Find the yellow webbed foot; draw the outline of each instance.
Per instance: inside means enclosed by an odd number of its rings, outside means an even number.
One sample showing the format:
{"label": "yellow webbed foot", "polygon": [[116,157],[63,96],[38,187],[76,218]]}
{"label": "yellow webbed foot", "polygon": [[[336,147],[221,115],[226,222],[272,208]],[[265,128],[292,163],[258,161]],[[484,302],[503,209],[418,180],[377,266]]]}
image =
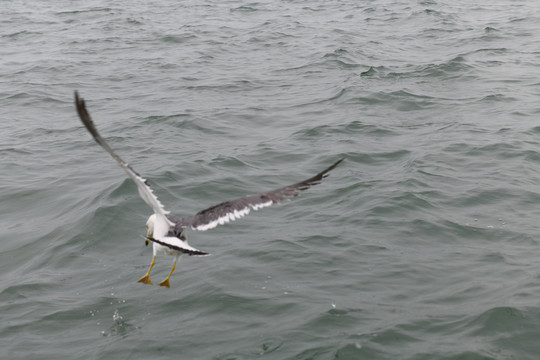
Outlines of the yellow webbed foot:
{"label": "yellow webbed foot", "polygon": [[152,280],[151,282],[150,277],[148,273],[146,274],[137,281],[145,284],[153,285],[152,284]]}
{"label": "yellow webbed foot", "polygon": [[151,263],[147,272],[143,277],[137,281],[145,284],[152,284],[152,282],[149,275],[151,270],[154,265],[155,261],[155,256],[153,256]]}
{"label": "yellow webbed foot", "polygon": [[163,281],[158,284],[161,286],[165,286],[168,288],[170,288],[170,284],[169,281],[170,277],[172,274],[175,268],[177,259],[178,257],[174,259],[174,261],[170,271],[168,275]]}
{"label": "yellow webbed foot", "polygon": [[168,287],[166,288],[170,288],[169,278],[167,278],[165,279],[157,285]]}

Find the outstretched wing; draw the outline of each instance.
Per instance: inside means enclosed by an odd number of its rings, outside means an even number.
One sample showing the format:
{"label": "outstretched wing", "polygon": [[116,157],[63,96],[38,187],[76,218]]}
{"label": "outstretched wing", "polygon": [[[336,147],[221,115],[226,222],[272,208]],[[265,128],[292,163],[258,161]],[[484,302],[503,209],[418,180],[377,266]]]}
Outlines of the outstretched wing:
{"label": "outstretched wing", "polygon": [[175,223],[177,227],[185,227],[189,226],[195,230],[204,231],[240,218],[250,213],[251,210],[258,210],[275,204],[287,198],[293,197],[298,195],[298,191],[305,190],[312,186],[317,184],[328,175],[328,173],[345,159],[340,159],[332,165],[311,178],[292,185],[269,191],[253,195],[246,196],[232,201],[226,201],[201,211],[189,218],[182,219],[171,216],[168,217]]}
{"label": "outstretched wing", "polygon": [[115,161],[122,167],[137,186],[139,195],[153,210],[156,215],[156,219],[154,227],[154,237],[160,237],[165,236],[169,230],[169,227],[174,225],[166,216],[169,212],[165,210],[161,203],[154,194],[152,189],[146,180],[139,175],[134,169],[119,157],[102,137],[97,130],[86,108],[84,99],[79,98],[77,90],[75,92],[75,101],[77,112],[82,122],[97,143],[110,154]]}

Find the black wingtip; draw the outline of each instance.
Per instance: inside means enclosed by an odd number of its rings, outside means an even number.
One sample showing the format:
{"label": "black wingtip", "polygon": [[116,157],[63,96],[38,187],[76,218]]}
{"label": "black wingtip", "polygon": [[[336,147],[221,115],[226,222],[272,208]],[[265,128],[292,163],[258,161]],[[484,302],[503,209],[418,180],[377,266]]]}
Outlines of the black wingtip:
{"label": "black wingtip", "polygon": [[290,188],[294,188],[298,190],[303,190],[307,189],[312,186],[318,184],[325,178],[329,175],[329,172],[339,165],[341,162],[345,160],[345,158],[341,158],[333,164],[324,170],[320,172],[314,176],[308,179],[290,186]]}
{"label": "black wingtip", "polygon": [[83,124],[87,129],[96,141],[99,143],[100,136],[93,122],[89,113],[86,108],[85,100],[79,96],[79,94],[77,90],[74,91],[75,103],[76,109],[80,119]]}
{"label": "black wingtip", "polygon": [[74,93],[75,103],[77,111],[80,117],[81,117],[81,113],[86,110],[85,102],[84,99],[80,98],[77,90],[75,90]]}
{"label": "black wingtip", "polygon": [[340,159],[333,164],[331,166],[317,174],[316,177],[318,177],[321,179],[326,177],[329,175],[328,173],[339,165],[339,164],[345,160],[345,157],[344,157]]}
{"label": "black wingtip", "polygon": [[336,167],[342,162],[345,160],[345,157],[342,158],[337,161],[326,170],[329,171],[330,171]]}

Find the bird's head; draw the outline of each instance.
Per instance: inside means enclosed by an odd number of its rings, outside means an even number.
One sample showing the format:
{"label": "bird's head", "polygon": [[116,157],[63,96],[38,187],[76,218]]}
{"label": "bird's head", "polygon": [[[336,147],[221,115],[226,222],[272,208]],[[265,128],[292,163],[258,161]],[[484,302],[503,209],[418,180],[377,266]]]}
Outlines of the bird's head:
{"label": "bird's head", "polygon": [[148,246],[150,240],[148,239],[152,237],[154,229],[154,227],[156,216],[155,214],[152,214],[148,219],[145,226],[146,226],[147,232],[146,238],[145,241],[145,245]]}

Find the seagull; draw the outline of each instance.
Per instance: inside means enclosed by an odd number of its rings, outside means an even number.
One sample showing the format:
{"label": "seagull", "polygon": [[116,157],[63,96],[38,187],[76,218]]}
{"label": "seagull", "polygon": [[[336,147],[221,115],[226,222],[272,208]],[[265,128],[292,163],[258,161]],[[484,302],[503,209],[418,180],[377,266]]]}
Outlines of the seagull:
{"label": "seagull", "polygon": [[169,213],[158,199],[147,181],[129,165],[119,157],[99,133],[87,110],[84,99],[80,98],[77,91],[75,91],[75,103],[77,112],[82,122],[93,138],[126,172],[136,185],[141,198],[155,211],[148,219],[146,223],[147,233],[145,240],[146,245],[153,242],[153,256],[147,273],[137,281],[146,284],[152,284],[150,277],[150,272],[154,265],[156,256],[160,253],[174,256],[173,264],[166,278],[158,284],[170,288],[169,279],[175,269],[179,257],[183,254],[194,256],[203,256],[210,254],[188,245],[185,229],[189,227],[193,230],[205,231],[227,223],[243,217],[249,214],[251,210],[257,210],[267,207],[294,196],[298,196],[298,191],[307,189],[311,186],[319,183],[332,170],[345,159],[341,158],[329,167],[309,179],[287,186],[253,195],[246,196],[230,201],[225,201],[201,211],[190,217],[180,218]]}

